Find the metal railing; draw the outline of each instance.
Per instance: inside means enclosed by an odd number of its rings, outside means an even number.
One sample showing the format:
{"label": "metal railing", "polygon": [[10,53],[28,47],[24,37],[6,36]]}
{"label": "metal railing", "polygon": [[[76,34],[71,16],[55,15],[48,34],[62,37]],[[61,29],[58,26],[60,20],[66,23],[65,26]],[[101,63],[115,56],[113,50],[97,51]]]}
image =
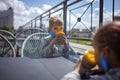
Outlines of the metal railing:
{"label": "metal railing", "polygon": [[[73,31],[73,30],[76,26],[77,24],[81,24],[81,25],[88,30],[86,31],[91,33],[92,36],[93,34],[93,5],[95,1],[96,0],[92,0],[91,2],[82,3],[86,1],[87,0],[65,0],[63,1],[50,9],[46,11],[40,15],[36,17],[30,21],[26,23],[26,24],[21,27],[24,28],[34,28],[32,27],[36,28],[37,27],[42,28],[44,25],[44,27],[48,27],[48,22],[50,21],[48,21],[50,17],[51,16],[56,14],[62,17],[64,21],[64,30],[65,34],[69,36]],[[103,0],[99,0],[99,6],[96,6],[99,8],[99,12],[98,17],[99,15],[99,22],[98,20],[99,25],[98,26],[103,23],[103,5],[104,1]],[[90,11],[90,23],[89,21],[90,25],[89,26],[84,23],[83,18],[85,15],[85,14],[89,9]],[[82,7],[86,7],[86,8],[81,14],[80,12],[78,13],[82,15],[79,15],[79,16],[75,14],[76,13],[72,11],[76,10],[82,8]],[[114,4],[115,0],[111,1],[113,2],[112,9],[112,16],[114,20]],[[71,16],[72,16],[76,17],[76,21],[73,22],[75,22],[72,26],[71,24],[71,20],[72,20]],[[81,26],[78,27],[81,28]],[[67,29],[68,28],[70,29]]]}

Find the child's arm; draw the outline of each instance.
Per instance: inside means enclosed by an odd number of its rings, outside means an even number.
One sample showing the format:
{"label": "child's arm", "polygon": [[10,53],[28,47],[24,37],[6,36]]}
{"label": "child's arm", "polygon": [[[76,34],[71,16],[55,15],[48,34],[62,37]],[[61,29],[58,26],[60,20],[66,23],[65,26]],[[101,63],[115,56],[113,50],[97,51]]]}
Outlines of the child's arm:
{"label": "child's arm", "polygon": [[54,47],[53,46],[56,42],[57,37],[56,39],[56,37],[52,39],[48,45],[48,46],[50,49]]}
{"label": "child's arm", "polygon": [[62,42],[64,43],[64,47],[63,52],[64,56],[67,57],[70,55],[68,54],[72,54],[72,51],[69,45],[69,43],[66,36],[63,36],[63,38]]}
{"label": "child's arm", "polygon": [[55,52],[54,43],[55,45],[56,39],[57,38],[55,38],[51,40],[51,38],[44,38],[46,39],[42,39],[41,44],[41,51],[44,56],[52,56]]}
{"label": "child's arm", "polygon": [[69,45],[68,40],[67,42],[67,37],[65,35],[61,37],[63,37],[62,40],[63,44],[64,42],[64,51],[68,51]]}

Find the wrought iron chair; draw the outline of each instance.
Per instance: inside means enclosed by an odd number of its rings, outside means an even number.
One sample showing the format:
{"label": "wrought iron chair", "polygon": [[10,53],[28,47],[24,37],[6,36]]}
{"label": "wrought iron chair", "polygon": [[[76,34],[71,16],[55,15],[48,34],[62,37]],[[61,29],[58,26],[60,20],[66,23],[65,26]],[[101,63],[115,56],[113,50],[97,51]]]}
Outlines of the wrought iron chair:
{"label": "wrought iron chair", "polygon": [[[23,43],[21,50],[21,57],[30,57],[34,58],[35,56],[35,58],[40,57],[38,58],[43,57],[51,57],[53,56],[49,56],[42,53],[40,49],[41,41],[41,39],[49,35],[48,33],[35,33],[27,37]],[[72,54],[69,55],[72,55],[74,54],[75,56],[75,51],[70,47],[71,51]]]}
{"label": "wrought iron chair", "polygon": [[9,41],[9,43],[10,41],[13,46],[16,44],[15,36],[10,32],[4,30],[0,30],[0,34],[4,35]]}
{"label": "wrought iron chair", "polygon": [[17,50],[17,52],[18,50],[17,55],[20,56],[21,51],[20,53],[22,45],[25,39],[30,35],[34,33],[44,32],[46,32],[41,29],[35,28],[29,28],[31,29],[26,29],[16,34],[16,40]]}
{"label": "wrought iron chair", "polygon": [[39,57],[43,55],[41,54],[40,51],[39,47],[40,49],[41,39],[49,35],[48,33],[44,33],[40,32],[42,33],[35,33],[27,37],[23,43],[21,50],[21,56],[24,57]]}
{"label": "wrought iron chair", "polygon": [[30,35],[34,33],[44,32],[43,31],[43,30],[35,28],[29,28],[31,29],[26,29],[16,34],[16,42],[17,46],[22,47],[23,42],[25,39],[26,38]]}
{"label": "wrought iron chair", "polygon": [[15,57],[16,55],[15,56],[15,51],[13,46],[6,37],[1,34],[0,35],[0,57]]}

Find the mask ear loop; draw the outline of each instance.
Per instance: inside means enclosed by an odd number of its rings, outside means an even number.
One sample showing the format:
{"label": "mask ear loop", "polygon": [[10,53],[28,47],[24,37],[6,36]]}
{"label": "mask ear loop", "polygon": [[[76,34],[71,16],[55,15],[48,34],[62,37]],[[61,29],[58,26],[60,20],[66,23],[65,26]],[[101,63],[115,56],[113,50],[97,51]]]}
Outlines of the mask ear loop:
{"label": "mask ear loop", "polygon": [[104,58],[103,54],[102,52],[100,59],[100,65],[102,69],[103,67],[104,72],[105,72],[109,71],[110,67],[109,62],[107,58]]}

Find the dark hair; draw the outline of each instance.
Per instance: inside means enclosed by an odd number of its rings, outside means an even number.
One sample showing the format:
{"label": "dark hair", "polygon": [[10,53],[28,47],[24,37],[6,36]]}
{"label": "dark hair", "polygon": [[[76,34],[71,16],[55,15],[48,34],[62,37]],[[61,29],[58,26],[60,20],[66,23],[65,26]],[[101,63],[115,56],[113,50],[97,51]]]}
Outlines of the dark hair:
{"label": "dark hair", "polygon": [[114,21],[120,21],[120,16],[114,16]]}
{"label": "dark hair", "polygon": [[62,26],[64,24],[62,19],[58,16],[53,16],[55,17],[50,17],[49,22],[49,28],[48,30],[49,32],[50,28],[58,26]]}
{"label": "dark hair", "polygon": [[97,46],[102,49],[103,48],[108,47],[115,53],[117,53],[115,55],[119,57],[120,57],[120,21],[117,21],[110,23],[104,26],[101,26],[96,33],[93,39],[94,42],[97,43]]}

